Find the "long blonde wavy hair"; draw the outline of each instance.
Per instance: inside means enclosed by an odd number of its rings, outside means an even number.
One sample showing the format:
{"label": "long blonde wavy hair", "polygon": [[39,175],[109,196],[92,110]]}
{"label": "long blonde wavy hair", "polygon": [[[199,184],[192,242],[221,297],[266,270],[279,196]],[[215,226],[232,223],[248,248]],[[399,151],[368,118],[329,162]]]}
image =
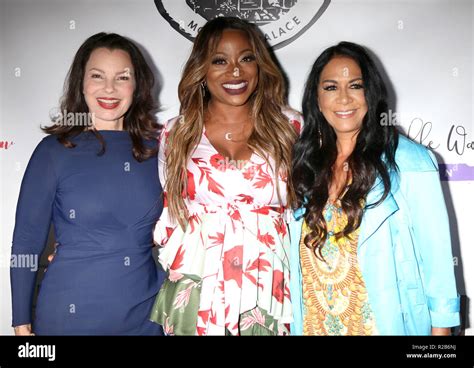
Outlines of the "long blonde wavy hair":
{"label": "long blonde wavy hair", "polygon": [[[180,122],[175,124],[169,133],[166,157],[166,167],[165,174],[168,208],[171,217],[184,228],[187,222],[187,213],[184,199],[187,192],[187,164],[203,133],[204,119],[204,112],[210,97],[201,84],[205,79],[213,55],[224,30],[231,29],[245,32],[253,49],[258,67],[258,84],[256,90],[249,99],[254,127],[247,143],[249,148],[267,160],[270,156],[275,162],[275,178],[278,179],[278,172],[287,178],[287,202],[291,203],[295,200],[291,183],[291,149],[298,136],[281,109],[286,106],[286,87],[282,73],[269,52],[264,37],[255,25],[234,17],[220,17],[207,22],[197,35],[191,54],[185,65],[178,89],[180,104]],[[280,190],[276,179],[278,197],[281,203]]]}

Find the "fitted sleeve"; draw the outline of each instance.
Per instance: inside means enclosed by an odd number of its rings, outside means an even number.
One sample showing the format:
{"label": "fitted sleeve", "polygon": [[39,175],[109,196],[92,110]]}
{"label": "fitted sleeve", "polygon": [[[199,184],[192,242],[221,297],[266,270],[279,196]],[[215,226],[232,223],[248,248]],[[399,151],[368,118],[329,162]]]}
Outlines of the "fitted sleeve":
{"label": "fitted sleeve", "polygon": [[169,238],[177,226],[177,223],[171,219],[168,209],[168,205],[166,183],[166,165],[167,143],[169,133],[173,125],[178,119],[174,119],[165,123],[165,124],[160,135],[160,140],[158,156],[159,173],[161,185],[163,189],[163,210],[155,226],[154,233],[154,242],[159,246],[165,246]]}
{"label": "fitted sleeve", "polygon": [[22,181],[19,198],[17,205],[15,224],[12,247],[12,255],[10,267],[13,317],[12,325],[16,326],[31,323],[32,301],[34,292],[35,282],[40,256],[46,245],[52,214],[52,208],[56,192],[57,178],[50,151],[52,143],[56,143],[52,137],[44,138],[36,148],[30,160]]}

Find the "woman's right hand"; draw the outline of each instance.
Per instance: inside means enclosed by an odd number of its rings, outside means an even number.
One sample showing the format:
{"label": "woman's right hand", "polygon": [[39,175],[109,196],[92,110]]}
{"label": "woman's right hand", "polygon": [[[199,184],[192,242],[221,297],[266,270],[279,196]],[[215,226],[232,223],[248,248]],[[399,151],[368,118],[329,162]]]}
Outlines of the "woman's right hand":
{"label": "woman's right hand", "polygon": [[47,259],[49,263],[51,263],[55,256],[56,252],[53,253],[49,255],[48,255]]}
{"label": "woman's right hand", "polygon": [[33,334],[31,327],[31,324],[25,324],[27,325],[22,325],[14,327],[15,335],[18,336],[34,336],[34,332]]}
{"label": "woman's right hand", "polygon": [[[56,242],[54,245],[54,252],[48,255],[47,259],[49,263],[51,263],[55,256],[56,255],[57,247],[60,244]],[[45,273],[47,270],[47,266],[44,270]]]}

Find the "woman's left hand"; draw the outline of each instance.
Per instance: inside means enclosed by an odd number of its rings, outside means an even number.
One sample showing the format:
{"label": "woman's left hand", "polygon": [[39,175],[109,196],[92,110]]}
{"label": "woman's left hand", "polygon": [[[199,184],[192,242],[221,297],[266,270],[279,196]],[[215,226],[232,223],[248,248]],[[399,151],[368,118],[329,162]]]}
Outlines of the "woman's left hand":
{"label": "woman's left hand", "polygon": [[451,328],[442,328],[432,327],[431,335],[436,336],[450,336],[451,334]]}

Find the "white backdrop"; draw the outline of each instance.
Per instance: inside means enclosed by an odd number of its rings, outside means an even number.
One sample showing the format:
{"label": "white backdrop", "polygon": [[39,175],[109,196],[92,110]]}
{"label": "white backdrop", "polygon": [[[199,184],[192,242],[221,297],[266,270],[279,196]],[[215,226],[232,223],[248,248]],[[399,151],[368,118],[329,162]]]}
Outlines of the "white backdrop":
{"label": "white backdrop", "polygon": [[[342,40],[357,42],[369,47],[383,66],[396,101],[396,110],[403,129],[414,139],[433,148],[441,162],[447,164],[447,172],[441,167],[446,180],[442,182],[449,210],[459,294],[465,295],[464,304],[467,308],[464,317],[468,325],[466,334],[474,335],[474,329],[469,326],[469,296],[474,294],[474,250],[471,241],[473,198],[474,162],[473,146],[474,62],[473,30],[474,6],[471,0],[332,0],[320,18],[299,37],[275,52],[290,81],[290,105],[299,110],[304,81],[314,60],[322,50]],[[115,32],[133,39],[144,49],[155,71],[159,85],[157,93],[161,109],[158,117],[162,120],[174,116],[178,110],[177,87],[182,67],[190,51],[191,42],[176,31],[160,14],[152,0],[0,0],[0,282],[0,334],[12,334],[9,271],[8,267],[16,204],[21,180],[32,151],[43,136],[38,126],[48,124],[50,111],[57,107],[64,80],[72,59],[80,44],[89,36],[100,31]],[[313,10],[315,0],[297,0],[294,8]],[[183,0],[178,8],[190,10]]]}

